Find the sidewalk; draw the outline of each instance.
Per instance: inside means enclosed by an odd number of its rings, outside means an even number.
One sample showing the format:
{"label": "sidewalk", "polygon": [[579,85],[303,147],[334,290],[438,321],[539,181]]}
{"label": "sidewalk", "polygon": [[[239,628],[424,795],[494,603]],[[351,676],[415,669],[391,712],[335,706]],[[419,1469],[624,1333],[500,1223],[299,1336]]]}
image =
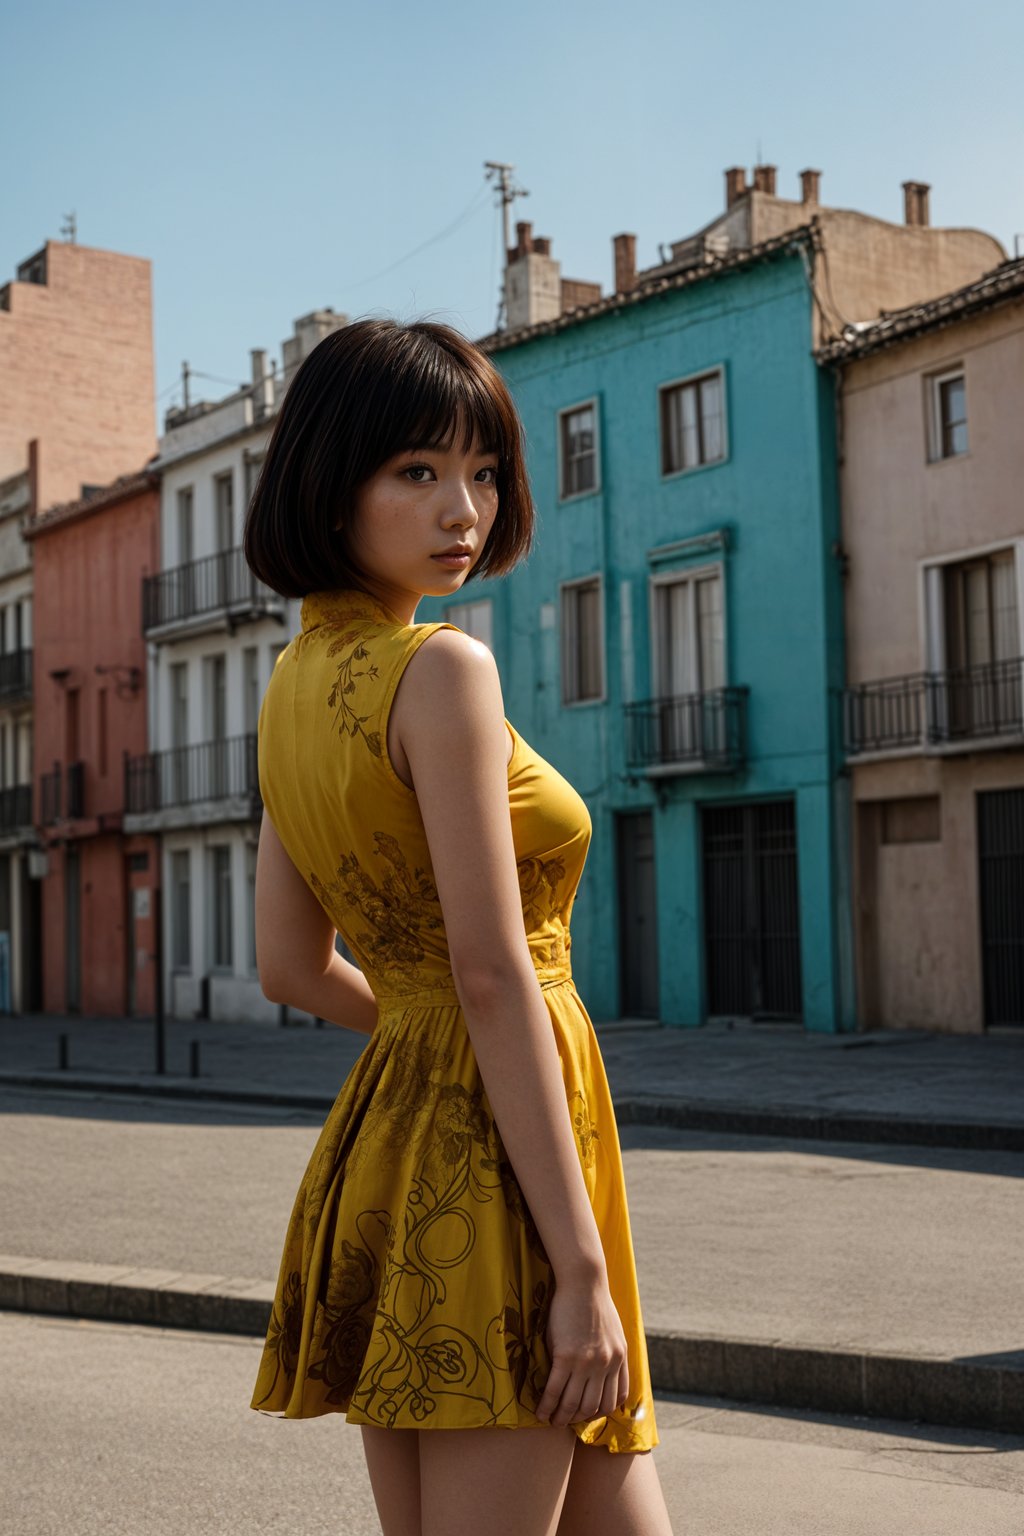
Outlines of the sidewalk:
{"label": "sidewalk", "polygon": [[[957,1036],[904,1032],[812,1036],[798,1026],[742,1023],[690,1030],[623,1021],[597,1027],[620,1122],[743,1133],[1024,1152],[1024,1030]],[[326,1111],[366,1040],[338,1028],[168,1021],[166,1074],[156,1076],[153,1024],[38,1016],[0,1020],[0,1084],[155,1094],[175,1098],[214,1099]],[[59,1036],[68,1036],[68,1069],[59,1070]],[[199,1077],[189,1077],[191,1042],[198,1044]]]}

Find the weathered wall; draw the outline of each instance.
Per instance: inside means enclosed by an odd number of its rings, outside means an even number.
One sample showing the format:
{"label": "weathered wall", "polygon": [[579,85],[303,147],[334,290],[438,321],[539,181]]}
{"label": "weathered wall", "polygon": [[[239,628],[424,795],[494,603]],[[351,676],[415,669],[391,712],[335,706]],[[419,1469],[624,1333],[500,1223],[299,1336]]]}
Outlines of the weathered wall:
{"label": "weathered wall", "polygon": [[7,309],[0,309],[0,478],[17,472],[27,465],[29,441],[40,442],[36,505],[41,508],[79,497],[83,484],[103,485],[141,466],[155,451],[155,433],[150,261],[76,245],[49,241],[45,247],[47,283],[10,282]]}

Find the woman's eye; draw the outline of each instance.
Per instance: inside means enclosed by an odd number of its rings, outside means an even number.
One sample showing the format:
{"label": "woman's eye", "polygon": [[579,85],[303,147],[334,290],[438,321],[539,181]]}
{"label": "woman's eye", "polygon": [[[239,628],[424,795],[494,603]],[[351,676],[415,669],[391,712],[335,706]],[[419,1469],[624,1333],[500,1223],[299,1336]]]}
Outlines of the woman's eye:
{"label": "woman's eye", "polygon": [[498,470],[498,466],[489,466],[478,471],[477,478],[486,477],[484,483],[491,485],[496,484]]}
{"label": "woman's eye", "polygon": [[430,466],[423,464],[415,464],[405,468],[402,473],[411,479],[415,483],[424,483],[427,477],[433,475]]}

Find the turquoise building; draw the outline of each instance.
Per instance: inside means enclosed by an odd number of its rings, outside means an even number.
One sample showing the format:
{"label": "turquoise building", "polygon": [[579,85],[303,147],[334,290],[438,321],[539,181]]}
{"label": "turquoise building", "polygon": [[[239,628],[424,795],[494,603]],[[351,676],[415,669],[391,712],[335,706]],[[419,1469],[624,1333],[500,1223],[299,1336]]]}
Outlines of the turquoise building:
{"label": "turquoise building", "polygon": [[843,681],[842,591],[831,384],[812,358],[811,232],[782,236],[713,267],[686,270],[654,286],[490,339],[487,345],[512,388],[524,422],[540,528],[529,564],[504,582],[469,584],[444,613],[493,644],[510,719],[581,791],[592,813],[594,840],[573,920],[573,962],[579,988],[595,1017],[652,1016],[674,1025],[698,1025],[715,1016],[798,1019],[810,1030],[854,1028],[849,905],[848,779],[843,772],[833,700]]}
{"label": "turquoise building", "polygon": [[1002,248],[983,232],[931,228],[926,184],[904,182],[904,224],[820,203],[820,171],[801,171],[799,202],[777,194],[774,166],[725,171],[725,209],[702,229],[662,250],[658,265],[637,272],[633,234],[614,238],[614,294],[563,277],[549,245],[521,223],[505,269],[506,328],[482,342],[510,383],[525,425],[540,531],[530,563],[501,583],[470,583],[445,612],[495,649],[511,721],[585,794],[595,830],[573,923],[573,968],[594,1017],[645,1016],[694,1027],[714,1018],[795,1020],[809,1030],[839,1032],[857,1028],[850,832],[851,778],[842,753],[840,707],[844,680],[844,584],[850,564],[842,540],[836,445],[843,404],[833,373],[815,364],[815,350],[828,338],[855,335],[881,313],[924,301],[989,271]]}

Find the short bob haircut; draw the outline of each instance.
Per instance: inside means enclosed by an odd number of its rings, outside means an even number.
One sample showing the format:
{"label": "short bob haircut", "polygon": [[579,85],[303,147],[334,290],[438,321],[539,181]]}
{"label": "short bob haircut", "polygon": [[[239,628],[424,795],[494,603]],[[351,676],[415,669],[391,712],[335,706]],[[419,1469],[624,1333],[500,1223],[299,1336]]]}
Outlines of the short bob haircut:
{"label": "short bob haircut", "polygon": [[364,586],[351,555],[348,536],[357,491],[388,460],[404,451],[451,446],[459,436],[466,452],[475,440],[498,459],[498,513],[483,552],[470,575],[504,575],[528,553],[536,518],[525,465],[522,426],[506,385],[488,357],[449,326],[423,321],[404,324],[391,319],[366,319],[343,327],[324,338],[301,364],[284,397],[246,518],[243,542],[245,558],[257,578],[284,597],[303,597],[312,592]]}

